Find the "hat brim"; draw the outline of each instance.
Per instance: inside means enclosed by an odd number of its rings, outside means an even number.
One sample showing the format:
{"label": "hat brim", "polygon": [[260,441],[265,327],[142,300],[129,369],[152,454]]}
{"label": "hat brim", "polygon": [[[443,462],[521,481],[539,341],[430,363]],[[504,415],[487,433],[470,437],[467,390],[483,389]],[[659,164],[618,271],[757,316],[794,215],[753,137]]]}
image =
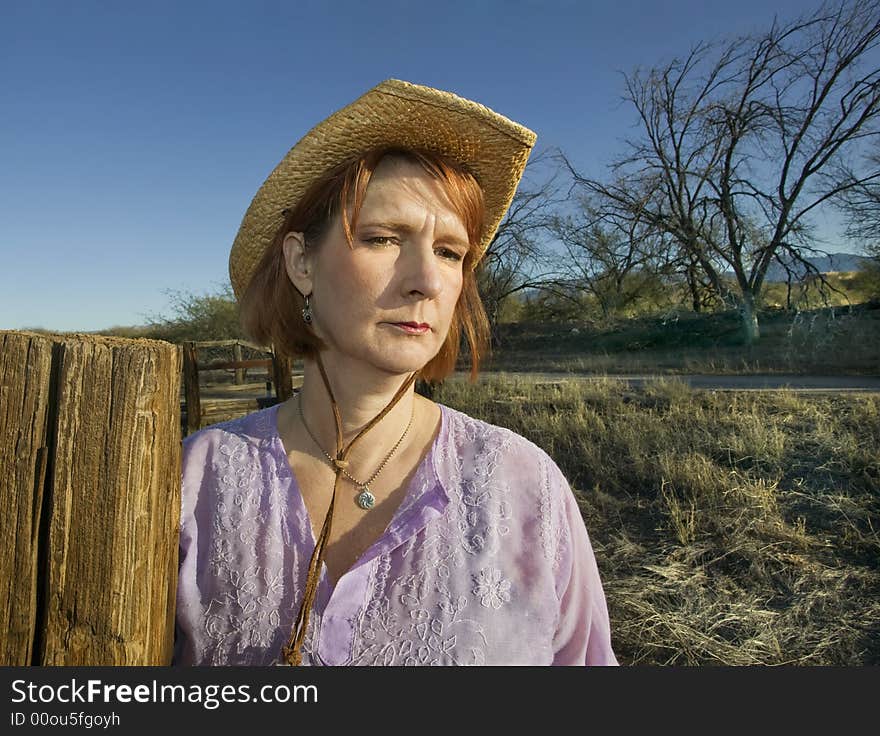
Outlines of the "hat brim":
{"label": "hat brim", "polygon": [[229,263],[230,278],[237,299],[243,294],[261,258],[284,221],[283,211],[294,208],[312,185],[331,169],[375,147],[396,147],[436,152],[461,164],[473,174],[483,190],[486,214],[482,235],[473,263],[478,262],[491,242],[513,198],[536,138],[535,133],[480,104],[446,92],[397,80],[386,80],[317,125],[295,144],[263,183],[246,211],[232,247]]}

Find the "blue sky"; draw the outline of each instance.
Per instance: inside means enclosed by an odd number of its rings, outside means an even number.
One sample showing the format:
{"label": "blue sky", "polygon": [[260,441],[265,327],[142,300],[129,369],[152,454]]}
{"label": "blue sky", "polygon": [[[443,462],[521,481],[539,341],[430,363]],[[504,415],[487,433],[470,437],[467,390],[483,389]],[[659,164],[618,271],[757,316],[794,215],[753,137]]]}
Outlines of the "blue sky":
{"label": "blue sky", "polygon": [[632,110],[621,104],[622,72],[684,54],[695,42],[768,27],[776,12],[785,20],[813,7],[797,0],[670,0],[666,2],[529,0],[451,2],[97,2],[0,2],[0,329],[98,330],[115,325],[143,324],[149,315],[171,312],[167,289],[211,293],[227,281],[228,251],[244,211],[262,181],[293,143],[317,122],[385,78],[395,77],[452,91],[478,101],[536,130],[540,147],[560,146],[585,173],[600,175],[634,122]]}

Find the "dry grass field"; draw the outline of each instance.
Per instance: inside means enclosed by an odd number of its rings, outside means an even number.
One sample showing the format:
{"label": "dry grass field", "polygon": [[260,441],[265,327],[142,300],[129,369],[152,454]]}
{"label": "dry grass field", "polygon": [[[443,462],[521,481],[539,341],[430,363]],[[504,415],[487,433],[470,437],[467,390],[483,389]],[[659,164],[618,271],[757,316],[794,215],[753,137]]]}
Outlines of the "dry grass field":
{"label": "dry grass field", "polygon": [[451,381],[438,387],[433,399],[524,435],[546,450],[562,468],[576,493],[596,551],[610,609],[615,649],[622,664],[737,665],[767,664],[836,665],[880,664],[880,412],[876,395],[797,395],[791,392],[698,392],[673,379],[663,379],[636,390],[615,382],[537,384],[503,375],[481,378],[477,385]]}

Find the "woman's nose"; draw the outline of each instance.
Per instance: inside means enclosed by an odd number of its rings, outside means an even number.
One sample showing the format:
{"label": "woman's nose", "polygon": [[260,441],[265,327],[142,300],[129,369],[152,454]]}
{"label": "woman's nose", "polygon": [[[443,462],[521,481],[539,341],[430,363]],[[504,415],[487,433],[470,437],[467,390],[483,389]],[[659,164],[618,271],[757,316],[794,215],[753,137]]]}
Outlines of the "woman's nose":
{"label": "woman's nose", "polygon": [[404,257],[404,281],[403,286],[406,293],[418,292],[427,297],[435,297],[442,291],[442,284],[439,257],[434,251],[433,244],[420,243],[408,249]]}

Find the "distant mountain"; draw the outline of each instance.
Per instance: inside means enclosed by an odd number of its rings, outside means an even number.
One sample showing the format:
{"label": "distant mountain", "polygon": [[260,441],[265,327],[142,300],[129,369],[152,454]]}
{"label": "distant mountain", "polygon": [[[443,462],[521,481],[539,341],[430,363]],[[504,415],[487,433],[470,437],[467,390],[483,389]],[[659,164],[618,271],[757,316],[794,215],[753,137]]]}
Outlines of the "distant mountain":
{"label": "distant mountain", "polygon": [[[870,259],[864,256],[850,253],[834,253],[827,256],[809,258],[805,259],[821,273],[858,271],[862,268],[862,264]],[[774,262],[768,269],[766,281],[773,282],[785,282],[788,278],[786,271],[779,263]],[[796,281],[805,275],[806,268],[801,263],[793,264],[790,259],[786,259],[790,266],[793,273],[792,278]]]}

